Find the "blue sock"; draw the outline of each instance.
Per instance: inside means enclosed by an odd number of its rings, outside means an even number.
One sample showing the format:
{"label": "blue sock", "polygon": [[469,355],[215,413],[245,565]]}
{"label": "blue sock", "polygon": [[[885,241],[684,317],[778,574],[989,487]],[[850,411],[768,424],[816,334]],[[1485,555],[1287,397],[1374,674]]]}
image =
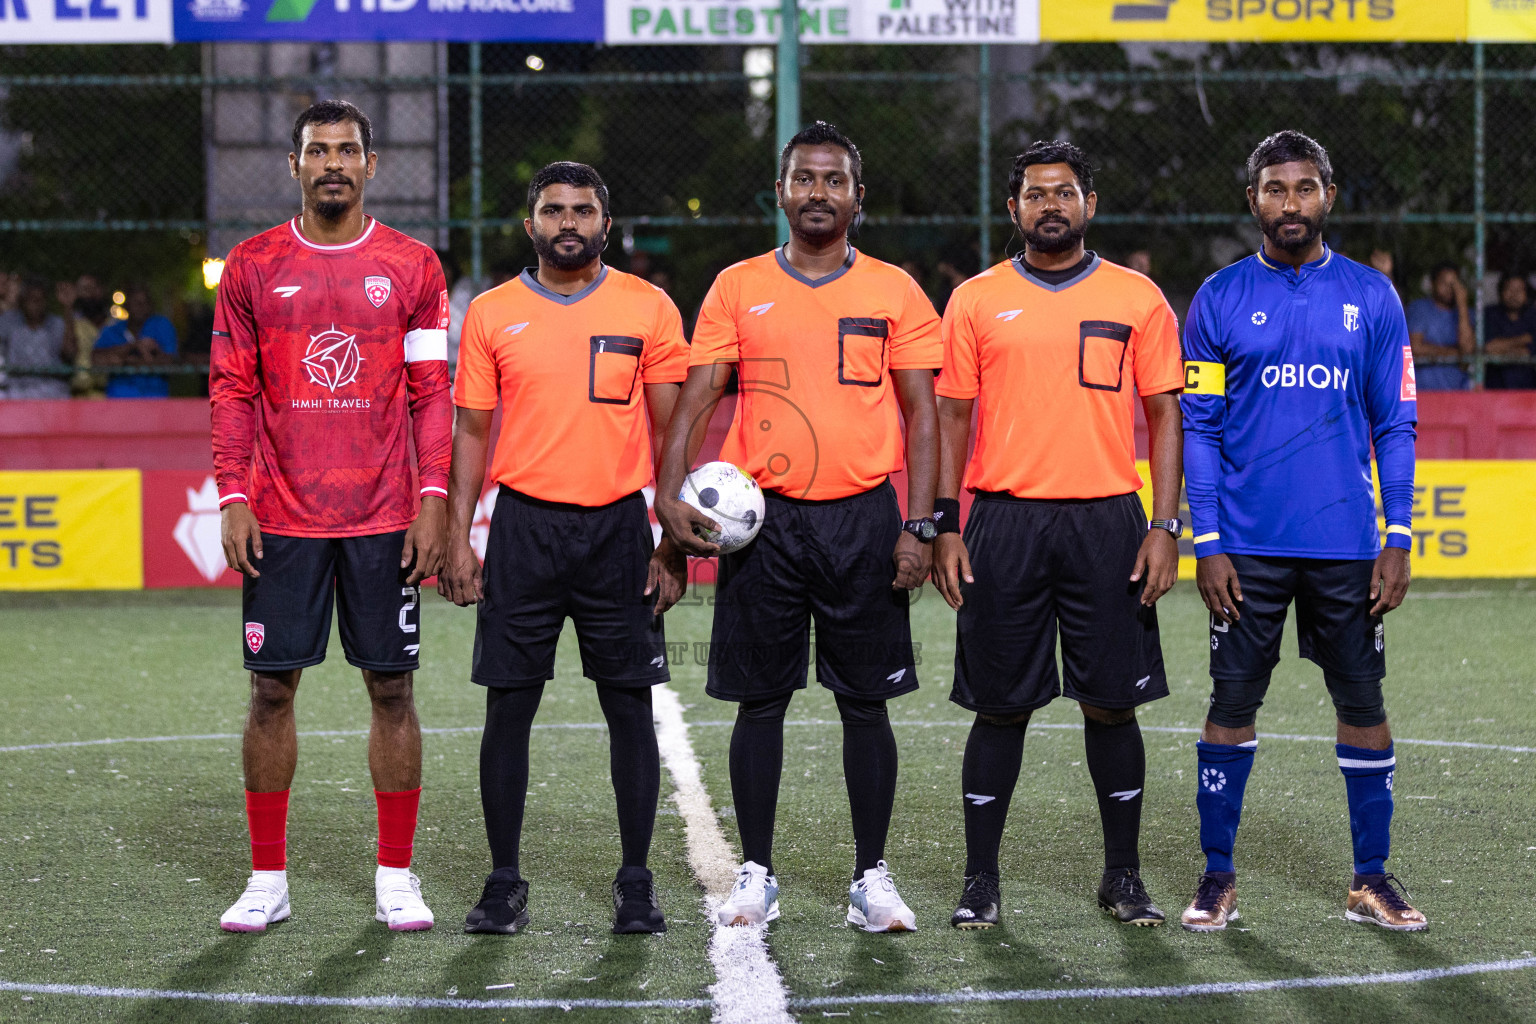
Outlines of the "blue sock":
{"label": "blue sock", "polygon": [[1340,743],[1335,745],[1339,766],[1346,782],[1356,875],[1383,875],[1390,846],[1390,824],[1393,812],[1392,784],[1395,767],[1395,757],[1392,745],[1384,750],[1369,750]]}
{"label": "blue sock", "polygon": [[1257,739],[1241,745],[1215,744],[1197,740],[1199,778],[1196,801],[1200,819],[1200,837],[1202,847],[1207,857],[1206,870],[1216,872],[1234,872],[1233,853],[1246,785],[1252,768]]}

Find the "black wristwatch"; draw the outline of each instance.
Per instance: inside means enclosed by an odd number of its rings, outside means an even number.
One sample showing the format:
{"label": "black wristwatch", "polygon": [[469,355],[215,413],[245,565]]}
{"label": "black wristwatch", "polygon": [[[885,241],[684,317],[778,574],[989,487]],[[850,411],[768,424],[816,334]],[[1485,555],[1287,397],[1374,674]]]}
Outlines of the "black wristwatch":
{"label": "black wristwatch", "polygon": [[931,517],[919,518],[921,519],[905,520],[902,524],[902,530],[913,535],[922,542],[930,542],[936,537],[938,530],[935,520]]}
{"label": "black wristwatch", "polygon": [[1181,538],[1184,528],[1184,523],[1178,517],[1167,519],[1152,519],[1149,524],[1149,529],[1161,529],[1167,531],[1176,539]]}

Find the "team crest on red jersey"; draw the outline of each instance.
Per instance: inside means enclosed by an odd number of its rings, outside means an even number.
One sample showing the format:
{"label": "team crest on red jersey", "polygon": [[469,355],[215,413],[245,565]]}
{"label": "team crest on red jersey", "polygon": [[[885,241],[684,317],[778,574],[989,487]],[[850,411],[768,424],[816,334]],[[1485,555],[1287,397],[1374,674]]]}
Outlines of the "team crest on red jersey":
{"label": "team crest on red jersey", "polygon": [[250,651],[254,654],[260,651],[264,643],[264,624],[255,622],[246,622],[245,627],[245,641]]}
{"label": "team crest on red jersey", "polygon": [[326,387],[333,392],[338,388],[356,381],[362,358],[354,336],[338,331],[333,325],[331,329],[311,337],[302,363],[312,383]]}
{"label": "team crest on red jersey", "polygon": [[376,308],[381,307],[389,298],[391,291],[391,279],[385,276],[368,276],[364,278],[365,294],[372,305]]}

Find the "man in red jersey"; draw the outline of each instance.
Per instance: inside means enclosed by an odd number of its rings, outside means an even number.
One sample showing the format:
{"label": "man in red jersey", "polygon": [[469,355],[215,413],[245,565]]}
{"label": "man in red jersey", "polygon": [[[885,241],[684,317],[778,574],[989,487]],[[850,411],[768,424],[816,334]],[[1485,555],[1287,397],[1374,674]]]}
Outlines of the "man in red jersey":
{"label": "man in red jersey", "polygon": [[[324,100],[309,107],[295,122],[289,172],[302,185],[301,215],[236,246],[226,261],[215,314],[210,388],[214,455],[227,563],[244,574],[243,645],[252,692],[242,751],[254,872],[242,897],[220,918],[224,931],[258,931],[291,915],[285,870],[288,793],[298,759],[293,701],[302,670],[324,660],[335,596],[345,657],[361,670],[373,706],[368,757],[378,808],[376,919],[394,930],[425,930],[434,924],[410,865],[421,780],[420,728],[412,696],[412,672],[418,667],[420,581],[439,570],[443,548],[453,412],[446,359],[447,293],[440,265],[432,249],[363,215],[363,190],[377,169],[369,119],[351,103]],[[411,439],[418,453],[415,485],[408,452]]]}

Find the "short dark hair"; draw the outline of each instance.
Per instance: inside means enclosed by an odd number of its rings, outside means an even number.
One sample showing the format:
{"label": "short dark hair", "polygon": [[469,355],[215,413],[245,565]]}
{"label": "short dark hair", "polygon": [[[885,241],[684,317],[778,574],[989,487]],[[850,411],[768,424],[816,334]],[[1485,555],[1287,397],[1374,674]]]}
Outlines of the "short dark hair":
{"label": "short dark hair", "polygon": [[1525,275],[1514,271],[1505,271],[1500,275],[1497,286],[1496,293],[1501,296],[1504,289],[1507,284],[1513,281],[1519,281],[1526,285],[1529,293],[1529,283]]}
{"label": "short dark hair", "polygon": [[782,182],[787,176],[792,152],[797,146],[831,145],[844,149],[848,154],[855,191],[862,185],[862,159],[856,144],[831,123],[819,120],[794,135],[781,150],[779,161],[779,178]]}
{"label": "short dark hair", "polygon": [[1061,140],[1040,140],[1033,143],[1015,158],[1008,182],[1009,198],[1017,199],[1023,184],[1028,166],[1046,164],[1067,164],[1073,172],[1084,195],[1093,192],[1093,168],[1086,155],[1082,150],[1069,142]]}
{"label": "short dark hair", "polygon": [[365,154],[371,152],[372,132],[371,121],[356,105],[343,100],[323,100],[312,104],[297,116],[293,127],[291,139],[294,153],[301,153],[303,129],[308,125],[331,125],[350,121],[358,125]]}
{"label": "short dark hair", "polygon": [[1431,285],[1444,273],[1449,271],[1455,273],[1459,279],[1461,275],[1461,268],[1456,262],[1447,260],[1436,263],[1431,270],[1430,275],[1430,279]]}
{"label": "short dark hair", "polygon": [[1333,169],[1326,149],[1312,138],[1298,131],[1286,129],[1275,133],[1264,139],[1250,155],[1246,165],[1249,187],[1257,189],[1261,172],[1268,167],[1291,162],[1311,162],[1317,167],[1324,189],[1333,183]]}
{"label": "short dark hair", "polygon": [[528,210],[531,217],[543,190],[552,185],[561,184],[579,188],[589,188],[593,190],[600,204],[602,216],[605,220],[609,217],[609,191],[596,169],[586,164],[570,161],[560,161],[548,164],[535,173],[529,184],[527,199]]}
{"label": "short dark hair", "polygon": [[33,291],[41,293],[46,297],[49,291],[47,280],[43,277],[31,275],[25,275],[22,280],[19,291],[22,294]]}

